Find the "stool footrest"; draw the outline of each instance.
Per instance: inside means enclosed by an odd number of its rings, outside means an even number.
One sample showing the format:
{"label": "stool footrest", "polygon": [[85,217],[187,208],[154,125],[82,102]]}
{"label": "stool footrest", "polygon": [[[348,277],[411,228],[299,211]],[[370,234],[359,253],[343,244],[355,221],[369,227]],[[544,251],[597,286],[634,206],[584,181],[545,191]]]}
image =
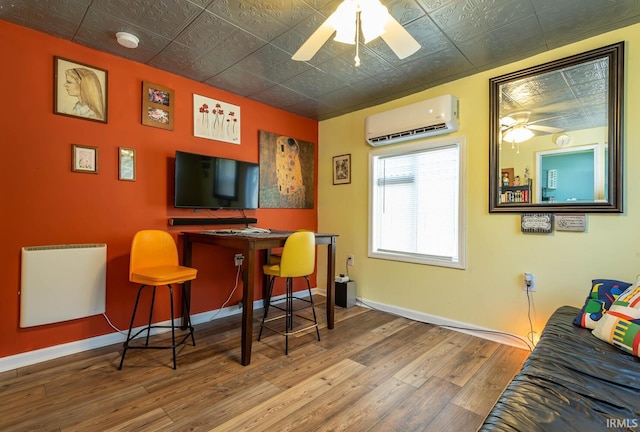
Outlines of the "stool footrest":
{"label": "stool footrest", "polygon": [[[162,328],[171,329],[172,327],[168,325],[154,325],[149,327],[145,327],[141,329],[123,343],[123,347],[130,349],[171,349],[179,346],[185,343],[188,338],[192,335],[194,331],[194,327],[189,327],[184,331],[187,331],[180,341],[175,343],[175,345],[170,345],[162,346],[158,345],[150,346],[145,343],[145,345],[133,345],[129,343],[138,338],[141,333],[151,329],[158,328]],[[194,341],[193,346],[195,346],[195,339]]]}

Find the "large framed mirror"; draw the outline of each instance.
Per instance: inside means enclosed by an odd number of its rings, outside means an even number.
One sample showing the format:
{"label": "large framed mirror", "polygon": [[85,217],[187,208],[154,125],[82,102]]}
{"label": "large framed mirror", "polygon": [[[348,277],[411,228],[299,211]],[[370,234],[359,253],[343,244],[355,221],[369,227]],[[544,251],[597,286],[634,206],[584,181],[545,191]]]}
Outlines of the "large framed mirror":
{"label": "large framed mirror", "polygon": [[615,44],[490,79],[490,163],[489,212],[622,212],[622,123],[624,56],[624,42]]}

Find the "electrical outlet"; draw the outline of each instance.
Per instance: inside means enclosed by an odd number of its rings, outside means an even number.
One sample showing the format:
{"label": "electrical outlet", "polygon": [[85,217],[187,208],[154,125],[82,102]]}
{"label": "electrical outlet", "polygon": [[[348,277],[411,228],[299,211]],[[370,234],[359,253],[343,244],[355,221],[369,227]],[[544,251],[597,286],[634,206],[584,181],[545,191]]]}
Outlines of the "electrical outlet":
{"label": "electrical outlet", "polygon": [[234,262],[235,266],[241,266],[243,262],[244,258],[245,257],[241,254],[235,254],[234,258]]}
{"label": "electrical outlet", "polygon": [[536,291],[535,276],[534,274],[528,272],[524,272],[526,273],[523,273],[523,291],[527,291],[532,292]]}
{"label": "electrical outlet", "polygon": [[347,266],[354,266],[355,264],[354,259],[354,255],[350,254],[348,254],[347,257]]}

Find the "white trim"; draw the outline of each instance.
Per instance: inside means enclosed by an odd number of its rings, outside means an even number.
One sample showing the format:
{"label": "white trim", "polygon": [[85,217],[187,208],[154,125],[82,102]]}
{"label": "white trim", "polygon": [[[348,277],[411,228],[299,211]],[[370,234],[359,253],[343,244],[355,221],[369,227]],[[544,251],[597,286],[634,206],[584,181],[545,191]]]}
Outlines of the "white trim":
{"label": "white trim", "polygon": [[398,307],[384,304],[369,300],[364,300],[359,297],[356,300],[359,306],[365,307],[382,311],[407,318],[416,321],[432,324],[449,328],[456,331],[499,343],[530,351],[531,347],[521,337],[514,334],[503,332],[458,321],[438,316]]}

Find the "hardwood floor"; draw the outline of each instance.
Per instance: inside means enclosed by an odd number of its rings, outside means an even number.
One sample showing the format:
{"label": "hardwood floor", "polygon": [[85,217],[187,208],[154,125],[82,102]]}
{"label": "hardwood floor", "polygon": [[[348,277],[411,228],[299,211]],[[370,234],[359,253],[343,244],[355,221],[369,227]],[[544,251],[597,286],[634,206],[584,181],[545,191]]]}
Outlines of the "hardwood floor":
{"label": "hardwood floor", "polygon": [[475,431],[527,356],[529,352],[446,329],[355,306],[348,309],[336,308],[336,325],[334,330],[321,329],[322,340],[317,342],[314,331],[291,339],[289,356],[284,356],[284,337],[265,330],[261,343],[254,340],[252,362],[247,368],[240,365],[240,316],[229,317],[196,326],[196,347],[187,344],[179,349],[178,370],[171,369],[170,350],[132,350],[128,354],[122,371],[117,370],[122,344],[106,347],[6,372],[0,373],[0,430],[5,431],[291,431]]}

